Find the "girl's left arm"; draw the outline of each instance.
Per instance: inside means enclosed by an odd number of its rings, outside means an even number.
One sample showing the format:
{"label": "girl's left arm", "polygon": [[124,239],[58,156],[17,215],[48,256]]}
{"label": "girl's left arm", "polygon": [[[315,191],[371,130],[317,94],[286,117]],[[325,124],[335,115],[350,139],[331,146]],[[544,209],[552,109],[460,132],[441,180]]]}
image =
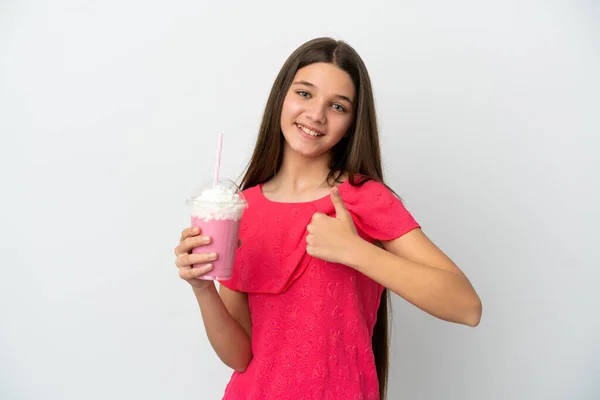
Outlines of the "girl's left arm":
{"label": "girl's left arm", "polygon": [[454,262],[439,249],[418,227],[395,239],[383,242],[383,249],[365,240],[358,235],[351,216],[345,206],[338,192],[335,188],[331,196],[337,215],[332,217],[316,212],[307,228],[306,249],[309,255],[331,262],[340,263],[353,268],[391,290],[417,307],[438,318],[474,327],[479,324],[482,312],[482,305],[479,297],[465,275]]}
{"label": "girl's left arm", "polygon": [[396,239],[382,243],[383,249],[356,236],[348,246],[348,250],[343,257],[342,263],[355,269],[391,290],[412,304],[433,316],[444,320],[474,327],[479,324],[482,312],[482,305],[479,297],[466,276],[453,261],[440,250],[424,233],[421,229],[415,229]]}

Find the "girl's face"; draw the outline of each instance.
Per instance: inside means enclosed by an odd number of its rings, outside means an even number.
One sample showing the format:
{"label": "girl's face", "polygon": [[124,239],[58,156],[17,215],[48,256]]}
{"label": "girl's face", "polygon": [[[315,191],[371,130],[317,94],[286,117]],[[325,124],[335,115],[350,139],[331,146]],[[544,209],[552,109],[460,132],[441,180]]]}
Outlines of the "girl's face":
{"label": "girl's face", "polygon": [[314,63],[298,70],[284,99],[281,117],[281,129],[286,142],[286,150],[290,150],[307,157],[315,157],[326,153],[343,138],[352,123],[354,115],[355,88],[350,75],[335,65],[327,63]]}

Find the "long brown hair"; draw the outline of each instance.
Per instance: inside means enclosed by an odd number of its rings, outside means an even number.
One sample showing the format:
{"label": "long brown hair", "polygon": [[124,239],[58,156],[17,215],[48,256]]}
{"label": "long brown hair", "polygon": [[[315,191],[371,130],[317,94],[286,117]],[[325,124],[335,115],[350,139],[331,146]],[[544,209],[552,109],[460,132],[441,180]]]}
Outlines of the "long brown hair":
{"label": "long brown hair", "polygon": [[[365,64],[353,48],[343,41],[337,41],[331,38],[317,38],[303,44],[291,54],[284,64],[275,80],[267,102],[254,151],[241,182],[242,190],[265,182],[274,177],[282,165],[284,139],[281,130],[280,119],[284,99],[295,75],[298,70],[308,65],[319,62],[334,64],[349,74],[355,86],[357,97],[355,103],[355,117],[345,137],[333,147],[330,160],[328,182],[338,181],[341,176],[347,175],[350,185],[360,185],[369,179],[384,183],[374,101],[371,83]],[[379,381],[380,398],[384,399],[386,395],[389,345],[388,322],[388,289],[383,289],[372,339],[372,344]],[[358,180],[357,176],[366,177]]]}

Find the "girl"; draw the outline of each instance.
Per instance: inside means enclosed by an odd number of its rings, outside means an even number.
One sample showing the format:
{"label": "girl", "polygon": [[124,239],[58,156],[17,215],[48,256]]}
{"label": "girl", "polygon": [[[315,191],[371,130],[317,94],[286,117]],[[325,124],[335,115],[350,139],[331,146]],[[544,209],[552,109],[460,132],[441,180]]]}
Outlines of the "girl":
{"label": "girl", "polygon": [[[210,343],[222,361],[234,370],[223,399],[357,399],[372,400],[385,398],[388,361],[388,289],[436,318],[472,326],[478,325],[482,310],[480,299],[461,270],[427,238],[416,221],[390,189],[384,184],[374,103],[370,81],[364,62],[348,44],[328,38],[320,38],[308,42],[297,49],[284,64],[274,83],[265,111],[254,152],[241,184],[249,206],[242,220],[234,274],[231,280],[221,282],[219,293],[213,281],[196,279],[211,269],[215,254],[191,254],[191,249],[209,242],[197,227],[185,229],[175,250],[180,277],[190,283],[197,299]],[[199,268],[190,268],[195,263],[206,264]]]}

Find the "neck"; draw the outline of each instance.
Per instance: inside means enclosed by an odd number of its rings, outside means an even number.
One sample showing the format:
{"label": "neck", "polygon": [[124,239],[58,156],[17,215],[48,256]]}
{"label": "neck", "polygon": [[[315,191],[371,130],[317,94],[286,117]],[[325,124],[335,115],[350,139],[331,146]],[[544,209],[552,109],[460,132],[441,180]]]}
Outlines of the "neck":
{"label": "neck", "polygon": [[321,156],[308,158],[298,154],[285,147],[281,167],[275,177],[275,183],[278,187],[293,191],[304,191],[312,189],[316,189],[327,185],[327,177],[330,171],[329,166],[329,154],[324,154]]}

